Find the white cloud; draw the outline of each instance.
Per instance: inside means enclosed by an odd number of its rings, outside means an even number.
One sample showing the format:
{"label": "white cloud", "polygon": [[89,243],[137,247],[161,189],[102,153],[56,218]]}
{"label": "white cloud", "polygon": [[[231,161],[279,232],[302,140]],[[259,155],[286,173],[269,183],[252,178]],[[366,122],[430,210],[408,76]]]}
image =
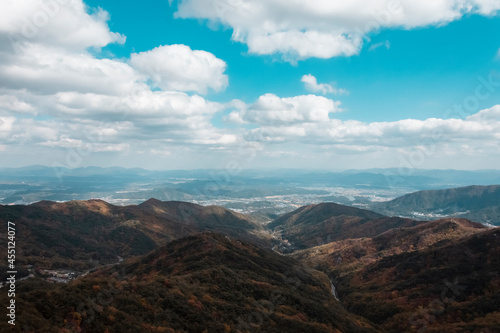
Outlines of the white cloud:
{"label": "white cloud", "polygon": [[153,81],[156,86],[164,90],[192,91],[205,94],[209,88],[215,91],[220,91],[226,88],[228,84],[228,77],[224,73],[226,69],[226,63],[209,52],[197,50],[191,50],[190,46],[182,45],[165,45],[146,52],[137,53],[131,55],[131,65],[148,78]]}
{"label": "white cloud", "polygon": [[310,74],[306,75],[305,75],[301,78],[301,82],[303,82],[307,90],[314,93],[321,93],[324,95],[331,93],[332,94],[345,94],[348,92],[344,89],[338,89],[333,87],[332,85],[323,83],[319,84],[317,81],[316,77]]}
{"label": "white cloud", "polygon": [[226,118],[227,122],[240,123],[254,123],[265,126],[272,124],[276,126],[282,126],[300,123],[322,122],[329,121],[329,113],[338,112],[339,103],[321,96],[311,95],[304,95],[286,98],[281,98],[273,94],[266,94],[259,97],[257,101],[251,105],[245,107],[241,110],[230,113]]}
{"label": "white cloud", "polygon": [[50,140],[43,142],[39,143],[40,146],[60,148],[66,148],[82,150],[89,153],[96,152],[124,152],[130,149],[130,145],[125,143],[118,143],[114,144],[106,143],[92,142],[87,142],[83,140],[72,139],[66,135],[62,135],[58,140]]}
{"label": "white cloud", "polygon": [[500,2],[496,0],[427,0],[423,1],[403,0],[398,1],[386,0],[366,0],[336,1],[314,0],[309,1],[293,0],[218,0],[214,1],[196,0],[178,1],[177,17],[205,19],[212,23],[219,23],[233,29],[232,39],[247,44],[251,54],[280,54],[287,60],[293,61],[312,57],[329,58],[336,56],[349,56],[359,53],[363,43],[363,38],[368,39],[367,35],[381,28],[402,27],[408,29],[433,25],[442,25],[458,19],[467,14],[476,13],[483,15],[494,15],[500,8]]}
{"label": "white cloud", "polygon": [[0,117],[0,137],[5,137],[10,134],[11,130],[12,130],[13,124],[15,122],[15,118],[13,117]]}
{"label": "white cloud", "polygon": [[0,95],[0,111],[3,110],[13,111],[18,112],[32,114],[36,114],[35,108],[29,103],[25,101],[19,100],[16,96],[8,95]]}
{"label": "white cloud", "polygon": [[68,114],[70,116],[84,116],[95,119],[99,117],[112,117],[117,115],[123,118],[133,119],[154,118],[156,122],[158,118],[169,119],[184,119],[189,120],[189,117],[201,115],[212,115],[220,109],[220,105],[206,100],[202,97],[197,95],[191,96],[183,92],[165,91],[154,91],[144,88],[139,88],[129,94],[120,96],[114,96],[88,93],[86,94],[71,92],[62,92],[55,95],[54,100],[54,105],[60,113]]}
{"label": "white cloud", "polygon": [[373,44],[369,47],[369,51],[373,51],[383,46],[388,50],[389,50],[391,45],[389,41],[387,39],[385,42],[381,42]]}
{"label": "white cloud", "polygon": [[[165,150],[165,146],[199,147],[204,146],[232,146],[241,138],[223,129],[215,128],[211,122],[212,116],[223,108],[220,104],[209,101],[198,95],[190,95],[182,91],[206,92],[209,88],[218,92],[227,86],[226,63],[208,52],[193,50],[183,45],[162,46],[149,51],[133,55],[130,61],[95,57],[87,48],[99,48],[114,42],[124,42],[123,36],[110,32],[107,22],[109,15],[101,9],[92,12],[79,0],[48,0],[44,2],[30,0],[26,3],[0,2],[0,86],[0,135],[2,146],[21,146],[25,149],[79,150],[95,152],[123,152],[154,147],[158,150]],[[164,91],[154,91],[144,82],[147,75]],[[36,21],[48,17],[47,22]],[[15,44],[9,45],[13,35]],[[41,118],[25,118],[37,115]]]}
{"label": "white cloud", "polygon": [[482,110],[477,113],[467,117],[466,120],[481,123],[487,124],[490,123],[500,122],[500,105],[496,105],[488,109]]}
{"label": "white cloud", "polygon": [[39,43],[50,46],[82,51],[89,47],[103,47],[111,43],[124,43],[126,39],[123,35],[111,32],[106,22],[109,20],[109,14],[100,8],[90,15],[88,9],[82,0],[48,0],[44,1],[34,0],[25,0],[21,1],[0,1],[0,36],[5,40],[17,42]]}
{"label": "white cloud", "polygon": [[[296,156],[331,158],[352,154],[365,154],[371,158],[389,157],[396,152],[413,150],[430,143],[438,147],[434,150],[445,156],[462,152],[472,156],[488,156],[497,151],[500,137],[500,105],[463,119],[435,119],[364,123],[360,121],[331,119],[332,114],[340,111],[339,102],[322,96],[306,95],[285,97],[265,93],[249,106],[238,99],[227,103],[216,103],[196,94],[222,90],[227,86],[226,63],[209,52],[193,50],[184,45],[167,45],[133,55],[130,60],[97,58],[88,49],[124,41],[124,36],[111,32],[107,24],[109,15],[102,10],[92,12],[79,0],[56,0],[45,2],[27,0],[22,2],[0,1],[0,149],[5,160],[42,160],[50,164],[57,155],[67,160],[69,151],[75,151],[85,158],[91,153],[114,153],[124,159],[130,151],[129,162],[139,165],[153,156],[167,156],[169,163],[178,163],[178,167],[185,167],[184,158],[196,164],[192,152],[221,164],[220,153],[234,158],[239,147],[250,147],[248,155],[259,152],[268,157],[297,160]],[[361,34],[372,17],[372,8],[384,8],[386,1],[376,1],[364,7],[357,1],[344,3],[312,1],[308,2],[273,0],[267,2],[239,0],[232,1],[234,13],[206,10],[209,20],[220,21],[234,28],[233,39],[248,43],[251,52],[261,54],[284,53],[287,58],[328,57],[338,54],[356,54],[361,46]],[[494,2],[482,1],[480,6],[463,10],[457,14],[456,8],[439,1],[433,5],[424,1],[416,3],[402,2],[403,9],[385,25],[410,27],[447,22],[460,17],[464,11],[491,14],[496,6]],[[301,80],[311,92],[326,94],[343,93],[332,85],[318,82],[313,75],[305,75]],[[30,24],[43,17],[42,3],[61,3],[58,12],[45,23],[29,33]],[[231,109],[225,120],[239,125],[224,129],[213,125],[214,114]],[[180,16],[190,3],[208,7],[215,3],[188,0],[178,7]],[[143,153],[144,159],[138,162],[135,153]],[[162,90],[151,89],[149,83]],[[15,48],[10,43],[13,37]]]}
{"label": "white cloud", "polygon": [[[31,119],[19,119],[9,134],[9,143],[14,144],[39,144],[44,146],[65,148],[92,143],[98,147],[102,145],[114,145],[125,142],[129,143],[134,142],[162,140],[164,144],[177,145],[224,145],[236,142],[237,136],[222,130],[214,128],[210,121],[215,112],[221,110],[221,105],[206,100],[200,96],[191,96],[181,92],[152,91],[144,88],[128,95],[116,96],[90,93],[62,92],[54,95],[36,96],[39,103],[44,106],[44,115],[54,118],[54,120],[38,121]],[[94,152],[105,150],[99,148],[94,148]]]}
{"label": "white cloud", "polygon": [[247,42],[250,52],[260,55],[267,55],[276,53],[280,53],[284,55],[284,59],[295,63],[297,59],[304,59],[313,57],[322,58],[329,58],[337,56],[351,56],[359,53],[362,43],[360,38],[356,36],[347,36],[342,34],[334,35],[317,31],[303,31],[294,30],[290,31],[278,31],[255,35],[250,35],[246,38],[233,35],[233,38],[240,42]]}
{"label": "white cloud", "polygon": [[48,94],[63,91],[72,91],[87,92],[117,95],[123,92],[132,90],[139,75],[128,65],[117,60],[105,59],[97,59],[88,53],[84,52],[72,52],[61,48],[51,47],[40,44],[26,44],[22,49],[22,53],[18,53],[15,57],[3,57],[0,53],[0,87],[12,89],[26,90]]}
{"label": "white cloud", "polygon": [[365,123],[353,120],[343,121],[335,119],[324,119],[318,122],[287,123],[273,124],[265,124],[258,118],[251,121],[263,126],[247,131],[246,138],[250,140],[269,142],[297,142],[307,144],[341,146],[345,147],[350,146],[357,147],[361,146],[396,147],[412,147],[420,145],[437,145],[445,143],[457,143],[463,144],[475,141],[483,143],[492,142],[500,139],[500,105],[493,108],[481,111],[476,114],[465,119],[442,119],[430,118],[425,120],[407,119],[390,122],[379,122]]}

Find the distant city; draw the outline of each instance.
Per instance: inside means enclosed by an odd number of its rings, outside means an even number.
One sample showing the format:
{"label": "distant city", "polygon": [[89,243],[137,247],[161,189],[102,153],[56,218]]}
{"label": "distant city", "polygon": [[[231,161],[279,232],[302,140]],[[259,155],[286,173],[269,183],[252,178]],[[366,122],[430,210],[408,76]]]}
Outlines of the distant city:
{"label": "distant city", "polygon": [[[406,194],[422,190],[435,190],[473,185],[500,184],[500,171],[492,170],[467,171],[453,170],[413,170],[404,174],[397,169],[352,170],[337,172],[285,169],[281,170],[244,170],[235,175],[223,170],[152,171],[143,169],[109,168],[92,167],[73,169],[55,169],[44,166],[30,166],[32,167],[0,169],[0,203],[6,205],[25,205],[44,200],[61,202],[75,200],[101,199],[112,204],[121,206],[139,204],[151,198],[166,201],[186,201],[206,206],[213,205],[222,206],[241,213],[250,213],[273,217],[293,210],[301,206],[323,202],[331,202],[375,210],[378,203],[386,202]],[[440,218],[444,214],[416,211],[406,215],[413,218],[420,219]]]}

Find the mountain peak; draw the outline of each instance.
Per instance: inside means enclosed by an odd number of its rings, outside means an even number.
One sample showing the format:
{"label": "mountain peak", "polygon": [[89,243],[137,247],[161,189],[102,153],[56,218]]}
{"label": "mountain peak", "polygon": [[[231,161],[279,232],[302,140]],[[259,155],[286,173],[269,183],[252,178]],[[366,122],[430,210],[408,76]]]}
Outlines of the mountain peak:
{"label": "mountain peak", "polygon": [[154,205],[158,205],[164,203],[164,202],[155,198],[151,198],[138,205],[139,206]]}

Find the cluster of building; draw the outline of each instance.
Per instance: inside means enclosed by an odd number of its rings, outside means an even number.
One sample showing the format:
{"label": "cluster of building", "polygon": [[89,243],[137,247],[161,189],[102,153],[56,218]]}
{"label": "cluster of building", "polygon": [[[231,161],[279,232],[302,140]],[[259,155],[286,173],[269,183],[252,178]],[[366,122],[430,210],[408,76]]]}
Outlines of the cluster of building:
{"label": "cluster of building", "polygon": [[47,282],[60,283],[67,283],[74,279],[78,277],[78,273],[70,271],[60,270],[52,270],[40,269],[36,271],[43,276],[49,276],[45,278]]}

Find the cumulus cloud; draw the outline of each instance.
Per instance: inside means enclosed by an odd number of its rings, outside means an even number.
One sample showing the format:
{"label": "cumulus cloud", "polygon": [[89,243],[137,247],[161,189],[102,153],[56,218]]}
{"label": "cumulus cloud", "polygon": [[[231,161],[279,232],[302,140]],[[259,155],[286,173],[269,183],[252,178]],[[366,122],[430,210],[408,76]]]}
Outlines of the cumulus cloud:
{"label": "cumulus cloud", "polygon": [[500,105],[493,108],[481,111],[465,119],[444,119],[430,118],[425,120],[407,119],[390,122],[377,122],[367,123],[351,120],[345,121],[330,119],[324,121],[290,125],[285,127],[272,125],[263,126],[248,131],[247,140],[262,140],[268,142],[294,141],[304,143],[327,145],[339,145],[356,147],[366,145],[384,147],[411,147],[426,144],[459,143],[463,144],[475,140],[482,142],[497,141],[500,137]]}
{"label": "cumulus cloud", "polygon": [[[303,145],[312,147],[325,146],[339,152],[364,153],[385,152],[389,149],[417,149],[430,146],[441,149],[446,148],[447,154],[456,153],[463,146],[486,145],[497,142],[500,138],[500,105],[479,112],[464,119],[451,119],[429,118],[424,120],[408,119],[386,122],[364,122],[353,120],[338,120],[330,115],[338,110],[338,102],[319,96],[312,95],[281,98],[272,94],[266,94],[250,105],[237,105],[239,109],[230,113],[224,120],[237,124],[244,124],[258,126],[244,131],[244,139],[250,142],[278,145],[293,143],[298,146]],[[467,151],[480,152],[471,148]]]}
{"label": "cumulus cloud", "polygon": [[[125,37],[110,30],[107,24],[109,16],[104,10],[87,8],[81,0],[22,1],[0,1],[0,146],[3,156],[22,155],[50,156],[59,153],[63,160],[75,152],[83,158],[93,152],[124,154],[128,152],[171,157],[173,161],[192,152],[232,152],[242,144],[273,158],[295,158],[295,148],[301,156],[313,146],[321,157],[336,153],[370,154],[404,151],[430,142],[440,145],[437,149],[445,155],[454,154],[454,147],[468,154],[487,154],[498,149],[500,126],[500,106],[481,111],[464,119],[436,119],[365,123],[353,120],[341,121],[332,116],[340,110],[340,102],[322,96],[308,95],[281,97],[274,94],[264,94],[251,104],[236,100],[226,103],[213,102],[197,94],[224,90],[228,84],[225,62],[209,52],[195,50],[183,45],[163,45],[149,51],[133,54],[131,59],[110,59],[97,57],[88,48],[98,49],[112,43],[124,43]],[[178,16],[189,16],[201,9],[199,17],[222,23],[234,28],[233,39],[247,43],[251,52],[259,54],[281,53],[289,59],[357,54],[363,43],[362,32],[375,30],[376,26],[365,29],[373,18],[373,10],[381,8],[394,12],[392,18],[382,25],[412,27],[450,22],[466,13],[492,14],[498,6],[494,1],[472,1],[470,8],[457,2],[403,2],[398,10],[387,8],[384,0],[365,3],[360,0],[345,3],[314,1],[214,1],[185,0],[179,6]],[[301,80],[311,93],[342,94],[342,90],[325,83],[318,83],[313,75],[305,75]],[[234,124],[231,128],[214,127],[214,116],[220,112],[230,112],[224,119]],[[224,3],[231,7],[216,7]],[[67,166],[79,166],[77,162]]]}
{"label": "cumulus cloud", "polygon": [[[111,43],[125,43],[125,36],[118,33],[111,32],[107,24],[110,15],[102,9],[97,9],[92,14],[82,0],[48,0],[44,1],[32,0],[21,1],[0,1],[0,34],[4,44],[7,40],[15,44],[24,42],[39,43],[54,47],[63,47],[67,49],[82,51],[89,47],[103,47]],[[16,45],[10,45],[15,51]]]}
{"label": "cumulus cloud", "polygon": [[60,48],[51,47],[41,44],[27,44],[22,48],[22,53],[18,53],[15,57],[0,57],[0,87],[22,90],[26,89],[37,93],[51,94],[63,91],[75,91],[99,93],[117,95],[124,91],[130,91],[134,85],[139,76],[130,66],[117,60],[105,59],[98,59],[86,52],[73,52]]}
{"label": "cumulus cloud", "polygon": [[226,118],[227,121],[235,123],[254,123],[266,126],[273,124],[277,126],[282,126],[299,123],[305,123],[324,122],[329,120],[329,114],[339,111],[339,103],[321,96],[311,95],[304,95],[292,97],[282,98],[272,94],[266,94],[259,97],[257,101],[250,105],[246,106],[241,110],[230,113]]}
{"label": "cumulus cloud", "polygon": [[496,105],[488,109],[482,110],[477,113],[467,117],[467,121],[469,121],[487,124],[491,122],[491,123],[500,122],[500,105]]}
{"label": "cumulus cloud", "polygon": [[109,16],[104,10],[88,8],[81,0],[50,0],[44,1],[28,0],[24,2],[4,1],[0,3],[0,136],[2,149],[12,153],[22,145],[22,151],[50,151],[50,155],[58,151],[75,151],[83,156],[96,152],[121,153],[157,150],[169,150],[164,147],[181,146],[186,149],[199,149],[203,147],[235,145],[240,137],[227,130],[215,128],[210,121],[213,115],[222,109],[221,105],[189,92],[205,93],[208,89],[219,91],[227,87],[226,63],[209,52],[193,50],[183,45],[165,45],[146,52],[134,54],[130,60],[111,59],[98,57],[89,48],[98,49],[112,43],[124,43],[125,37],[118,33],[111,32],[107,24]]}
{"label": "cumulus cloud", "polygon": [[[65,148],[93,143],[93,152],[104,151],[101,147],[107,144],[122,148],[125,146],[115,146],[120,143],[161,140],[162,144],[197,145],[230,144],[236,142],[237,136],[222,130],[215,129],[210,121],[215,112],[221,110],[221,104],[208,101],[197,95],[191,96],[183,92],[165,91],[152,91],[144,87],[127,95],[117,96],[91,93],[63,92],[52,95],[42,95],[32,96],[44,109],[43,114],[54,119],[42,121],[32,119],[18,119],[14,125],[10,124],[8,140],[9,144],[39,144],[44,146]],[[117,148],[109,151],[119,151]]]}
{"label": "cumulus cloud", "polygon": [[11,132],[13,124],[15,120],[15,118],[13,117],[0,117],[0,137],[5,137]]}
{"label": "cumulus cloud", "polygon": [[475,13],[483,15],[494,15],[500,8],[500,3],[495,0],[428,0],[422,1],[402,0],[397,2],[390,0],[375,0],[330,1],[318,0],[307,1],[295,0],[288,1],[278,0],[218,0],[214,1],[196,0],[179,0],[177,17],[203,19],[229,27],[233,29],[232,39],[248,45],[250,54],[280,54],[287,60],[293,61],[312,57],[325,58],[358,54],[363,44],[363,39],[368,39],[367,35],[382,28],[401,27],[408,29],[432,25],[442,25],[458,19],[467,14]]}
{"label": "cumulus cloud", "polygon": [[220,91],[226,88],[228,84],[228,77],[224,73],[226,69],[226,63],[209,52],[197,50],[191,50],[190,46],[182,45],[165,45],[146,52],[137,53],[131,55],[131,65],[141,73],[154,82],[155,85],[163,90],[191,91],[205,94],[209,88],[215,91]]}
{"label": "cumulus cloud", "polygon": [[56,140],[60,132],[61,124],[53,121],[36,121],[30,118],[14,118],[15,120],[10,125],[8,134],[1,143],[8,144],[22,144],[30,145],[51,140]]}
{"label": "cumulus cloud", "polygon": [[348,92],[344,89],[338,89],[333,87],[332,85],[323,83],[319,84],[317,81],[316,77],[310,74],[307,75],[305,75],[301,78],[301,82],[303,82],[307,90],[314,93],[321,93],[324,95],[331,93],[329,94],[345,94]]}
{"label": "cumulus cloud", "polygon": [[34,106],[27,102],[19,99],[18,98],[17,96],[9,95],[0,95],[0,110],[6,110],[16,112],[26,113],[31,114],[35,114],[36,112]]}
{"label": "cumulus cloud", "polygon": [[90,93],[62,92],[55,95],[53,101],[57,112],[71,116],[86,116],[87,118],[108,117],[113,118],[117,115],[130,119],[145,118],[154,118],[158,122],[158,118],[167,119],[179,118],[180,119],[189,119],[189,117],[199,115],[213,115],[216,111],[221,110],[219,104],[205,100],[203,97],[196,95],[191,96],[183,92],[167,91],[152,91],[143,87],[125,95],[117,96]]}

